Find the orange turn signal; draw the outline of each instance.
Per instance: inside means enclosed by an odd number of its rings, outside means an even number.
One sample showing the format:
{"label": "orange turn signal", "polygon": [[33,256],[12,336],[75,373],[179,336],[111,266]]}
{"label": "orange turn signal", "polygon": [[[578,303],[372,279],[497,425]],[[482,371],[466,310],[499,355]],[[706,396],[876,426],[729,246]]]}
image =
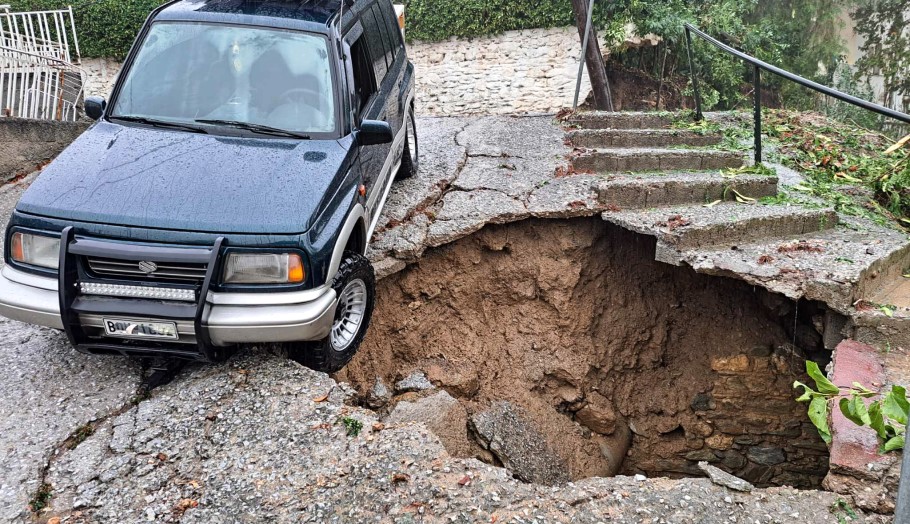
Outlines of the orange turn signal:
{"label": "orange turn signal", "polygon": [[11,248],[10,252],[12,260],[22,263],[26,262],[25,258],[23,242],[23,236],[21,232],[17,232],[12,235],[11,240]]}
{"label": "orange turn signal", "polygon": [[290,254],[288,260],[288,283],[302,283],[305,279],[305,273],[301,257],[296,254]]}

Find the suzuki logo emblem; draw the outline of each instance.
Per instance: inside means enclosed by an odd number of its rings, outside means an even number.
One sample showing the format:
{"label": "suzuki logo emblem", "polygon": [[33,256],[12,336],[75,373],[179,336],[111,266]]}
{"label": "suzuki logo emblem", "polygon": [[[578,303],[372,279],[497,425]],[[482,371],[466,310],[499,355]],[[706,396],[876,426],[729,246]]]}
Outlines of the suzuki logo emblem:
{"label": "suzuki logo emblem", "polygon": [[158,270],[158,266],[154,262],[146,261],[141,261],[138,263],[138,267],[143,273],[150,274]]}

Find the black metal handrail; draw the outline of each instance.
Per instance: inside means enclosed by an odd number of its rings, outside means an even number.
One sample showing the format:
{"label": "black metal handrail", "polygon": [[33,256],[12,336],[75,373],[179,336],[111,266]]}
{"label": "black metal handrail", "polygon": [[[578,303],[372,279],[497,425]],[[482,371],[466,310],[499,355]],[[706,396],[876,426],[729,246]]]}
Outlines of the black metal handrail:
{"label": "black metal handrail", "polygon": [[762,159],[761,73],[762,69],[803,86],[831,97],[876,113],[880,115],[898,120],[905,123],[910,123],[910,115],[864,100],[812,81],[762,61],[719,41],[690,24],[686,22],[685,26],[687,53],[691,80],[693,87],[696,109],[696,120],[703,120],[703,115],[698,80],[695,73],[692,49],[692,34],[694,34],[722,51],[737,57],[754,67],[753,73],[754,91],[754,110],[755,162],[760,163]]}

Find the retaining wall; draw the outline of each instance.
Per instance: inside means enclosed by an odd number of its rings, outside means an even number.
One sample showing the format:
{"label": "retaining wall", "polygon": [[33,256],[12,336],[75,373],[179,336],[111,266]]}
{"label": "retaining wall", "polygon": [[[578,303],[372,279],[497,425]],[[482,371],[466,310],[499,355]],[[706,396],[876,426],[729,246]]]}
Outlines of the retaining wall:
{"label": "retaining wall", "polygon": [[57,155],[89,126],[91,122],[64,122],[20,119],[14,118],[0,118],[0,183],[6,182],[19,175],[26,174],[38,169]]}

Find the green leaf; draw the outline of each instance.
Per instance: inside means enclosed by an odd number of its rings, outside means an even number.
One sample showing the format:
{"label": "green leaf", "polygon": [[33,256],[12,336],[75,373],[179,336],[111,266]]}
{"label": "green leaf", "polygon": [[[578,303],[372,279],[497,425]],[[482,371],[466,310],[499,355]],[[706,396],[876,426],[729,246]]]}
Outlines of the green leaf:
{"label": "green leaf", "polygon": [[882,445],[881,450],[883,452],[888,452],[905,448],[904,447],[904,436],[895,436],[888,440]]}
{"label": "green leaf", "polygon": [[799,381],[795,381],[793,387],[794,389],[802,387],[804,391],[802,395],[795,400],[798,402],[808,402],[812,400],[815,396],[820,396],[820,393],[816,392],[809,386]]}
{"label": "green leaf", "polygon": [[827,378],[821,371],[818,366],[818,364],[812,361],[806,361],[806,369],[809,376],[815,381],[819,393],[830,396],[840,394],[840,389],[827,379]]}
{"label": "green leaf", "polygon": [[899,386],[893,386],[890,392],[884,398],[882,402],[882,414],[886,417],[906,426],[908,417],[908,409],[905,389]]}
{"label": "green leaf", "polygon": [[808,414],[810,419],[817,429],[821,438],[829,445],[832,439],[827,419],[828,413],[828,400],[820,395],[812,398],[809,407]]}
{"label": "green leaf", "polygon": [[862,398],[858,396],[853,396],[850,398],[841,398],[839,404],[840,408],[845,417],[859,426],[869,425],[871,422],[866,406]]}
{"label": "green leaf", "polygon": [[870,427],[875,430],[880,439],[887,439],[888,433],[881,410],[881,405],[879,401],[874,401],[868,408],[868,413],[870,420]]}

